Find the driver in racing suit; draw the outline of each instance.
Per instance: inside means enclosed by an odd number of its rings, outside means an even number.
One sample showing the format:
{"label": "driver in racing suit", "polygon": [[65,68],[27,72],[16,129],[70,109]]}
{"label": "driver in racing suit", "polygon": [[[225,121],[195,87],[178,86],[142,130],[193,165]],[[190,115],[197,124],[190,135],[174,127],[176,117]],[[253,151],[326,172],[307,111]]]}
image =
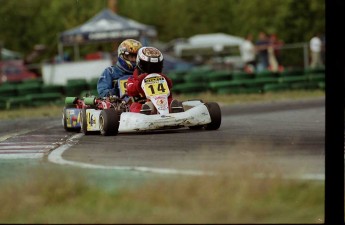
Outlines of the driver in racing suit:
{"label": "driver in racing suit", "polygon": [[132,39],[127,39],[120,43],[117,51],[118,53],[118,59],[115,65],[106,68],[103,72],[98,81],[97,86],[97,90],[100,97],[106,97],[111,95],[115,95],[120,97],[119,94],[120,94],[117,84],[116,86],[117,81],[120,77],[128,75],[132,75],[136,64],[136,58],[138,50],[143,46],[139,41]]}
{"label": "driver in racing suit", "polygon": [[[127,83],[127,94],[133,97],[134,101],[130,107],[130,112],[139,112],[145,114],[154,114],[156,111],[154,107],[152,102],[147,101],[145,94],[141,86],[142,80],[148,75],[152,73],[158,73],[166,79],[169,89],[171,89],[173,85],[172,80],[162,73],[163,65],[164,60],[163,55],[157,48],[151,47],[143,47],[139,49],[136,60],[137,65],[134,71],[133,76],[129,77]],[[172,93],[170,92],[168,98],[169,112],[178,112],[182,111],[182,107],[177,100],[172,98]]]}

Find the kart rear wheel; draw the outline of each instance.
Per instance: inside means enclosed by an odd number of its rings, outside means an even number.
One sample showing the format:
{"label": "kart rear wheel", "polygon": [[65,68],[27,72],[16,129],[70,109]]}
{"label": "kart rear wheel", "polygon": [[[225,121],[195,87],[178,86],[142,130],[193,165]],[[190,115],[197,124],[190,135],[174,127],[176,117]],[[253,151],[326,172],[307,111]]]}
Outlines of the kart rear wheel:
{"label": "kart rear wheel", "polygon": [[208,109],[211,119],[211,123],[207,124],[204,126],[206,130],[216,130],[220,127],[221,123],[221,111],[219,106],[218,103],[214,102],[207,102],[209,103],[205,103],[205,104]]}
{"label": "kart rear wheel", "polygon": [[118,134],[119,123],[120,119],[120,112],[114,109],[115,108],[111,108],[109,109],[105,109],[101,111],[99,119],[100,127],[100,132],[103,136],[116,135]]}
{"label": "kart rear wheel", "polygon": [[186,101],[201,101],[199,102],[204,103],[202,99],[189,99]]}
{"label": "kart rear wheel", "polygon": [[62,123],[65,130],[65,131],[72,132],[80,132],[81,128],[80,130],[80,126],[79,128],[71,128],[67,127],[67,123],[66,118],[67,118],[66,109],[68,108],[64,107],[63,109],[62,118]]}
{"label": "kart rear wheel", "polygon": [[86,108],[83,108],[81,111],[80,119],[81,131],[85,134],[83,135],[87,135],[91,133],[90,131],[87,131],[87,121]]}

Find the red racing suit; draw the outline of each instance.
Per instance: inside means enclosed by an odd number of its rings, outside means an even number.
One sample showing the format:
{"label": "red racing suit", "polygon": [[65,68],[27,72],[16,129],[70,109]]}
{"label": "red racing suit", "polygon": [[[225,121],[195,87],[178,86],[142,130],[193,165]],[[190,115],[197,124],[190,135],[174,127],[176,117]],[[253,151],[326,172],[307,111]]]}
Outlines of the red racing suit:
{"label": "red racing suit", "polygon": [[[127,83],[127,94],[132,97],[143,100],[145,101],[136,101],[131,104],[130,109],[131,112],[140,112],[143,102],[144,104],[147,100],[144,91],[141,87],[142,80],[148,75],[150,75],[146,73],[140,74],[139,73],[138,69],[134,69],[133,76],[129,77]],[[173,85],[172,80],[165,75],[161,73],[157,73],[159,74],[165,78],[168,84],[170,91]],[[169,107],[172,100],[172,94],[171,91],[168,97],[168,101]]]}

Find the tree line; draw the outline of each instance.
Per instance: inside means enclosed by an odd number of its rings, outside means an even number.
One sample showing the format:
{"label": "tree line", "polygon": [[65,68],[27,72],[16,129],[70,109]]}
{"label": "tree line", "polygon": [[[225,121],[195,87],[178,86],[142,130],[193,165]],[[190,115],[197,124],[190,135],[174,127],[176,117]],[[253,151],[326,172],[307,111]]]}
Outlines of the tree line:
{"label": "tree line", "polygon": [[[222,32],[237,36],[245,37],[249,32],[256,36],[261,31],[275,34],[286,43],[307,42],[317,32],[325,33],[325,1],[319,0],[210,0],[117,0],[117,14],[156,27],[159,41],[168,42],[176,38],[187,38],[196,34]],[[42,44],[49,47],[45,57],[55,55],[57,51],[57,43],[59,33],[77,26],[81,25],[103,9],[108,7],[108,0],[22,0],[18,1],[10,0],[0,0],[0,43],[3,47],[26,54],[30,53],[35,44]],[[97,47],[90,46],[85,52]]]}

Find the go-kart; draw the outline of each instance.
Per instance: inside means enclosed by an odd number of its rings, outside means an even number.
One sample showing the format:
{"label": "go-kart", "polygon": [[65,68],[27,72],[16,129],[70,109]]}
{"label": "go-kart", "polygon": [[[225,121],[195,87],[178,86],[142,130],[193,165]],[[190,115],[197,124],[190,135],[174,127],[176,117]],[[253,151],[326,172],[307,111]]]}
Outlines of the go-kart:
{"label": "go-kart", "polygon": [[80,114],[82,131],[86,134],[93,132],[98,131],[103,135],[115,135],[121,133],[167,129],[173,129],[185,127],[192,129],[198,129],[215,130],[219,128],[221,124],[221,111],[219,105],[214,102],[205,103],[201,100],[190,100],[181,102],[179,107],[183,110],[179,112],[171,113],[169,109],[168,98],[170,91],[165,78],[158,74],[151,74],[143,79],[141,86],[145,93],[147,100],[153,103],[156,113],[150,115],[134,112],[129,112],[130,99],[124,94],[122,98],[115,98],[110,107],[105,107],[101,109],[100,105],[104,105],[104,101],[109,103],[109,99],[99,101],[95,98],[90,99],[85,97],[84,101],[85,105]]}
{"label": "go-kart", "polygon": [[84,134],[88,134],[94,131],[99,131],[98,126],[98,118],[94,120],[94,115],[88,114],[87,109],[92,109],[99,110],[99,112],[104,109],[112,108],[122,112],[129,111],[129,107],[131,99],[127,96],[123,94],[126,90],[126,83],[129,76],[124,76],[117,80],[117,84],[120,91],[123,97],[120,98],[115,95],[112,95],[108,97],[98,98],[94,96],[88,96],[80,98],[78,97],[65,97],[65,107],[63,108],[62,121],[63,128],[67,131],[74,131],[78,132],[82,130]]}

